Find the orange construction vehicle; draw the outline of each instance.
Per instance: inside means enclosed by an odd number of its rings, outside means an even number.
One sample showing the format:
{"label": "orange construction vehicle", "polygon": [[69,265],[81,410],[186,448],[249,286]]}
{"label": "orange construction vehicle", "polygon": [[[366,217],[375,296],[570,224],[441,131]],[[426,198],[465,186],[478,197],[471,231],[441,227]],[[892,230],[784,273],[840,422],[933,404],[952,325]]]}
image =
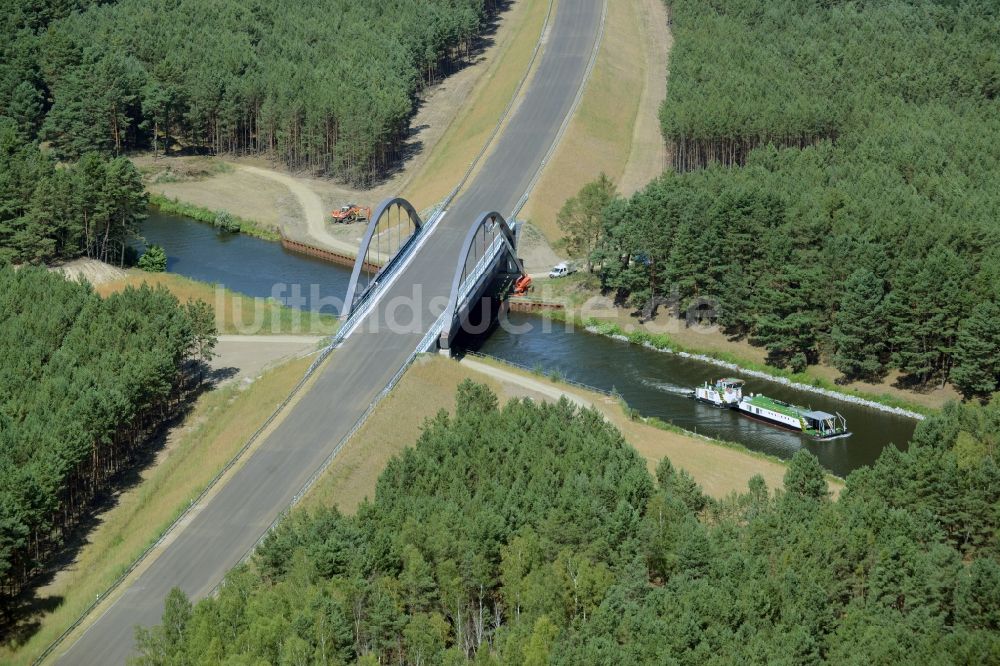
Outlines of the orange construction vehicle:
{"label": "orange construction vehicle", "polygon": [[352,223],[356,221],[365,221],[371,218],[371,208],[367,207],[363,207],[356,204],[349,204],[342,207],[338,210],[332,212],[333,223]]}
{"label": "orange construction vehicle", "polygon": [[514,284],[513,295],[518,296],[522,296],[528,293],[532,288],[532,278],[528,275],[522,275]]}

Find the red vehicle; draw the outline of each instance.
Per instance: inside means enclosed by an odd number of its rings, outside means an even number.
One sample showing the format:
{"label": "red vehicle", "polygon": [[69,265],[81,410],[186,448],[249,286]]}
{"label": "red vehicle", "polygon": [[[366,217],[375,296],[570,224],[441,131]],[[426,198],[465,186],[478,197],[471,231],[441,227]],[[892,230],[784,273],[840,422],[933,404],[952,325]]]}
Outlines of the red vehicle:
{"label": "red vehicle", "polygon": [[514,283],[513,295],[520,296],[527,294],[532,288],[532,278],[527,275],[523,275]]}
{"label": "red vehicle", "polygon": [[347,224],[359,221],[367,221],[371,215],[371,208],[367,207],[363,207],[356,204],[349,204],[342,207],[338,210],[332,212],[333,223],[343,223]]}

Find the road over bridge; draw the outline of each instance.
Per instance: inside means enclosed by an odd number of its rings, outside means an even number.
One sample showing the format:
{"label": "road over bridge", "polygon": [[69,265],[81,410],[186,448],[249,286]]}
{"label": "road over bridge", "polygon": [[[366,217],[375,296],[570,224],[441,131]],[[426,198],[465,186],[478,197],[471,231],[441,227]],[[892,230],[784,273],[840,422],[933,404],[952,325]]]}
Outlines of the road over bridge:
{"label": "road over bridge", "polygon": [[354,332],[318,371],[308,391],[303,393],[280,422],[212,498],[192,511],[187,521],[123,593],[59,659],[68,664],[123,664],[134,648],[134,626],[158,624],[167,592],[176,585],[194,599],[206,596],[253,545],[329,455],[405,363],[434,323],[451,291],[455,264],[470,225],[485,211],[501,211],[506,217],[526,192],[570,112],[585,78],[600,30],[605,0],[560,0],[536,71],[520,102],[474,179],[466,186],[395,279],[384,287],[380,299]]}

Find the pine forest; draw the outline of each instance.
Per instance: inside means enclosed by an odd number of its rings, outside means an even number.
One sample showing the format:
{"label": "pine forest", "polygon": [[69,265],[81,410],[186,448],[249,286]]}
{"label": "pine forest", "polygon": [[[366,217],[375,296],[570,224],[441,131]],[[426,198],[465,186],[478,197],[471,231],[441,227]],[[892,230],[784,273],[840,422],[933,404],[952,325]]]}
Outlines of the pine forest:
{"label": "pine forest", "polygon": [[592,183],[561,214],[569,249],[587,261],[619,303],[644,308],[666,301],[695,318],[719,323],[729,335],[766,347],[770,364],[798,371],[822,361],[834,365],[847,380],[880,381],[897,371],[902,385],[920,390],[950,381],[967,397],[986,397],[1000,386],[1000,5],[991,1],[892,0],[865,2],[673,0],[669,5],[676,44],[671,55],[668,91],[660,116],[675,167],[631,197],[619,198],[608,180]]}

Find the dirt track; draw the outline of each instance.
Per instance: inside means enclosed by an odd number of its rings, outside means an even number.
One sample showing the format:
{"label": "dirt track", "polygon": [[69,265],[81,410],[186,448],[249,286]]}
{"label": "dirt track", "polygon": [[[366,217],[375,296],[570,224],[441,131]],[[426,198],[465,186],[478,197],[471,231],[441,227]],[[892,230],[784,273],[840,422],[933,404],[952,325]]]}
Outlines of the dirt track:
{"label": "dirt track", "polygon": [[276,181],[288,188],[298,201],[303,213],[308,235],[313,242],[332,249],[353,254],[357,252],[358,244],[346,242],[336,237],[327,230],[327,213],[321,197],[312,189],[300,180],[287,174],[257,167],[244,165],[238,165],[239,170]]}
{"label": "dirt track", "polygon": [[293,357],[298,357],[314,351],[322,338],[317,336],[292,336],[288,335],[268,336],[257,336],[220,335],[215,351],[215,356],[210,363],[214,377],[219,384],[235,381],[249,382],[261,375],[264,371]]}
{"label": "dirt track", "polygon": [[[395,173],[372,189],[359,189],[340,183],[299,173],[293,174],[271,168],[271,163],[262,158],[224,159],[234,168],[206,178],[176,181],[152,182],[148,185],[150,191],[212,210],[226,210],[241,217],[280,227],[283,233],[290,238],[344,252],[356,253],[364,225],[327,225],[328,212],[348,203],[374,207],[387,197],[409,193],[410,182],[429,168],[428,161],[460,111],[470,104],[477,84],[516,37],[523,9],[519,3],[501,16],[498,30],[490,39],[482,53],[473,56],[472,62],[438,82],[424,93],[411,123],[413,131],[406,143],[409,155]],[[154,159],[150,154],[133,158],[137,165],[147,168],[172,168],[182,172],[184,164],[207,158],[172,157]]]}

